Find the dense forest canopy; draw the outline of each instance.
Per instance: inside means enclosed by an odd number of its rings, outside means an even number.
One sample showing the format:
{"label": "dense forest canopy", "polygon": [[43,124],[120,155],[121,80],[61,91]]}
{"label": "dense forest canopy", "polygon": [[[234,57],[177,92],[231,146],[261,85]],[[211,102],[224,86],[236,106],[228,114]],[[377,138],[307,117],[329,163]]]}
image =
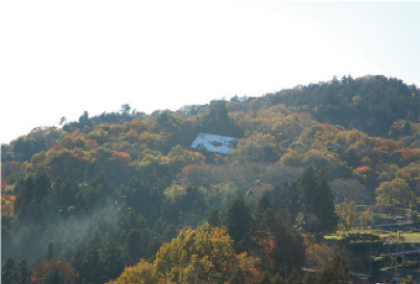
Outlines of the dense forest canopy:
{"label": "dense forest canopy", "polygon": [[[417,188],[420,175],[419,150],[419,104],[420,90],[415,86],[408,86],[398,79],[381,76],[367,76],[354,79],[349,75],[340,79],[297,87],[256,98],[235,96],[228,100],[211,101],[208,105],[186,106],[177,111],[157,110],[150,115],[134,110],[127,104],[122,106],[120,111],[91,117],[86,110],[77,121],[67,123],[65,118],[61,119],[62,128],[40,127],[1,147],[2,191],[2,250],[3,278],[14,284],[29,279],[35,284],[54,277],[65,283],[104,283],[121,276],[115,283],[126,283],[133,265],[145,283],[159,283],[163,279],[177,282],[197,283],[198,273],[210,274],[214,282],[251,283],[258,281],[281,281],[279,273],[286,262],[296,279],[320,235],[334,232],[338,227],[348,229],[357,221],[351,213],[355,205],[376,205],[418,209],[419,195]],[[191,144],[200,132],[239,138],[233,155],[224,155],[190,148]],[[212,240],[225,249],[228,256],[215,256],[207,263],[208,244],[200,244],[194,247],[188,241],[200,243],[199,234],[211,234]],[[199,257],[193,261],[188,256],[182,265],[174,263],[172,252],[184,257],[184,250]],[[342,260],[339,256],[329,263],[320,261],[329,271],[338,265],[346,275]],[[360,216],[361,228],[373,221],[369,211]],[[197,263],[202,263],[201,270],[197,271]],[[229,263],[224,263],[223,257],[229,257]]]}

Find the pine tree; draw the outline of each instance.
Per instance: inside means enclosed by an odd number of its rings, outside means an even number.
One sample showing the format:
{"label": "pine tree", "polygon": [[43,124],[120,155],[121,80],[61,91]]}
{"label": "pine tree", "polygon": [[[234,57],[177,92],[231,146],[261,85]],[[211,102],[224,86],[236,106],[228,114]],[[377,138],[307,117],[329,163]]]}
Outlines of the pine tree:
{"label": "pine tree", "polygon": [[1,279],[3,284],[16,284],[17,282],[17,277],[15,264],[12,258],[9,257],[4,264],[3,264],[1,273],[2,275]]}
{"label": "pine tree", "polygon": [[215,227],[220,225],[219,219],[218,210],[215,209],[213,210],[209,213],[208,219],[207,217],[207,221],[211,226]]}
{"label": "pine tree", "polygon": [[45,259],[48,261],[52,261],[54,258],[54,254],[53,243],[49,243],[48,246],[48,248],[45,254]]}
{"label": "pine tree", "polygon": [[310,232],[324,233],[328,233],[336,229],[338,218],[335,212],[331,188],[329,186],[324,173],[320,173],[316,174],[313,168],[309,167],[302,175],[297,182],[297,189],[299,193],[299,207],[304,216],[304,222],[303,226]]}
{"label": "pine tree", "polygon": [[318,205],[314,207],[314,215],[318,218],[319,222],[317,229],[318,232],[327,233],[333,232],[336,228],[338,220],[335,210],[331,188],[329,186],[324,173],[319,173],[317,181],[317,197],[316,201]]}
{"label": "pine tree", "polygon": [[245,205],[244,201],[237,199],[232,203],[225,216],[225,225],[227,226],[229,234],[234,241],[235,250],[238,252],[242,252],[247,249],[251,246],[250,231],[252,220],[248,207]]}
{"label": "pine tree", "polygon": [[264,214],[267,209],[272,208],[272,207],[271,203],[269,199],[269,195],[268,194],[264,194],[262,198],[260,200],[256,211],[260,213],[260,214]]}
{"label": "pine tree", "polygon": [[18,263],[18,272],[17,270],[18,276],[18,283],[21,284],[27,284],[28,276],[28,264],[26,260],[27,259],[23,259],[22,261]]}
{"label": "pine tree", "polygon": [[262,276],[260,282],[259,280],[259,284],[271,284],[270,277],[270,276],[269,272],[265,271]]}
{"label": "pine tree", "polygon": [[317,195],[317,184],[315,175],[313,167],[308,167],[305,171],[300,177],[297,182],[296,189],[299,195],[299,207],[300,211],[304,214],[304,224],[303,224],[306,228],[310,228],[309,223],[311,220],[314,213],[314,207],[318,205],[316,203]]}
{"label": "pine tree", "polygon": [[306,273],[303,278],[302,281],[303,284],[316,284],[316,280],[312,274],[313,273]]}
{"label": "pine tree", "polygon": [[282,284],[284,283],[283,279],[278,272],[277,274],[276,272],[275,276],[273,276],[270,280],[271,284]]}
{"label": "pine tree", "polygon": [[245,278],[242,269],[239,267],[238,267],[235,272],[234,276],[230,279],[229,283],[232,284],[244,284],[245,282]]}
{"label": "pine tree", "polygon": [[302,282],[296,269],[293,269],[291,274],[289,276],[286,281],[286,284],[302,284]]}

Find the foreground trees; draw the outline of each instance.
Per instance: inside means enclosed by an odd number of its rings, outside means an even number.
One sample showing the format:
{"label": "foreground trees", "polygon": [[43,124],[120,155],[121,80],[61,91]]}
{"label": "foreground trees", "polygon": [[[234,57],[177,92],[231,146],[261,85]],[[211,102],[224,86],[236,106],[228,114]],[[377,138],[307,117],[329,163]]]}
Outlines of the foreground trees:
{"label": "foreground trees", "polygon": [[207,222],[195,230],[182,230],[172,242],[163,245],[157,254],[155,262],[151,264],[143,260],[134,267],[126,268],[119,278],[110,282],[115,284],[132,283],[144,283],[148,284],[157,283],[226,283],[226,282],[235,283],[240,280],[240,283],[254,283],[260,280],[261,276],[261,271],[254,264],[256,260],[245,253],[236,255],[233,245],[233,242],[226,230],[210,226]]}

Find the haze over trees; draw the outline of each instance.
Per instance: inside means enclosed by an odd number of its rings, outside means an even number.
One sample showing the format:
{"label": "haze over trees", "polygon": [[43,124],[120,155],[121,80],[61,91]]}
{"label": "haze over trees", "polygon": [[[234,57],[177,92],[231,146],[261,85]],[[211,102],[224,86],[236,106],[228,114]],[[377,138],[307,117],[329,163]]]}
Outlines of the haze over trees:
{"label": "haze over trees", "polygon": [[[159,110],[149,115],[132,110],[129,104],[122,105],[120,111],[91,117],[86,110],[77,121],[71,122],[61,119],[62,128],[38,128],[1,147],[2,189],[2,283],[122,283],[226,283],[314,283],[311,275],[302,275],[302,268],[315,250],[324,250],[327,261],[310,259],[325,268],[320,276],[324,283],[347,282],[348,267],[343,256],[333,257],[319,240],[338,228],[347,230],[358,224],[363,228],[372,223],[372,212],[368,209],[358,215],[354,205],[379,205],[417,209],[419,202],[417,187],[420,175],[419,150],[419,89],[394,78],[370,75],[356,79],[346,76],[339,80],[303,86],[256,98],[236,97],[199,106],[186,106],[177,111]],[[190,148],[191,143],[200,132],[240,138],[233,155],[224,155]]]}

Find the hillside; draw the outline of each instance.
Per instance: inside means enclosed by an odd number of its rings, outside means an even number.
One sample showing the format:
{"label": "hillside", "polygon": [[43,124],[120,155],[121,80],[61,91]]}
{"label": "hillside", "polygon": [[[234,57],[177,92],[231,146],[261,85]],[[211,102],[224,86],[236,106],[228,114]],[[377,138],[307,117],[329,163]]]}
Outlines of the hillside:
{"label": "hillside", "polygon": [[[186,106],[177,111],[159,110],[149,115],[131,110],[129,105],[123,105],[121,111],[90,117],[87,111],[81,115],[78,121],[65,123],[62,128],[37,128],[2,147],[2,210],[2,246],[2,263],[9,257],[19,260],[23,258],[31,262],[41,259],[52,243],[55,258],[70,263],[78,275],[76,283],[103,283],[116,278],[126,266],[137,264],[141,258],[152,260],[162,243],[171,241],[183,227],[197,227],[207,220],[226,225],[237,253],[246,251],[256,257],[255,244],[251,232],[258,214],[269,208],[277,227],[270,228],[270,232],[288,232],[287,241],[299,251],[303,242],[298,232],[325,233],[334,231],[338,221],[324,216],[335,216],[333,206],[348,199],[358,205],[380,205],[415,209],[419,203],[417,187],[420,175],[419,150],[419,107],[420,90],[414,86],[407,86],[401,80],[379,76],[367,76],[354,79],[349,76],[338,80],[297,87],[256,98],[234,97],[227,101],[212,101],[208,105]],[[189,148],[199,132],[240,138],[232,156]],[[238,215],[253,221],[243,228],[243,234],[236,237],[228,223],[233,209],[243,213]],[[301,268],[305,256],[295,256],[286,250],[274,262],[290,261],[292,267]],[[315,200],[324,204],[320,213],[311,202]],[[92,268],[98,260],[103,268]],[[316,199],[315,188],[322,198]],[[244,209],[237,202],[242,199]]]}

